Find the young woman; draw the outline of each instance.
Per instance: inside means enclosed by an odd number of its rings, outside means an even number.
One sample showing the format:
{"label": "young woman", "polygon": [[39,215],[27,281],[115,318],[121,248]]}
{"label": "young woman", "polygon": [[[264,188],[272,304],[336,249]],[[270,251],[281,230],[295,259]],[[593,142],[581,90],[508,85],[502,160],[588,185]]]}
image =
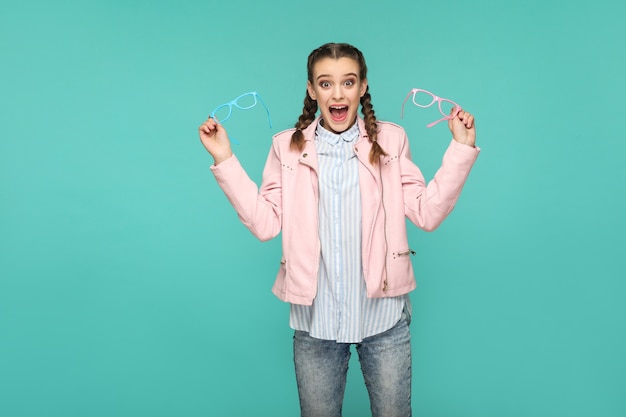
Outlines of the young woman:
{"label": "young woman", "polygon": [[[445,153],[441,167],[427,185],[419,169],[411,160],[408,141],[404,130],[397,125],[376,120],[369,93],[366,64],[361,52],[351,45],[328,43],[311,52],[308,59],[308,79],[303,111],[294,128],[275,135],[264,170],[260,189],[248,176],[232,152],[226,130],[211,117],[199,127],[200,140],[216,162],[210,169],[244,224],[261,240],[271,239],[282,231],[282,258],[273,291],[281,300],[291,303],[290,324],[294,331],[294,359],[302,416],[341,416],[351,343],[355,344],[370,399],[372,416],[411,416],[411,379],[410,308],[408,293],[416,287],[410,255],[415,253],[408,245],[405,217],[426,231],[433,231],[452,210],[479,151],[475,146],[474,116],[462,110],[447,122],[453,138]],[[364,117],[357,116],[359,107]]]}

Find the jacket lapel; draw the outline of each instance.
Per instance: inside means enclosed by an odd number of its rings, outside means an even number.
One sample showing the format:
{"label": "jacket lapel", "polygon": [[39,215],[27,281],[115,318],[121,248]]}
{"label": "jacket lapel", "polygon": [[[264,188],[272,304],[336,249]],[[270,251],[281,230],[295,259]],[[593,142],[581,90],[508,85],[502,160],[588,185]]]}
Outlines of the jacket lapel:
{"label": "jacket lapel", "polygon": [[314,173],[318,173],[318,160],[314,142],[316,128],[319,121],[319,116],[308,127],[303,130],[303,135],[305,139],[305,145],[303,150],[299,152],[298,158],[298,162],[308,166],[316,172]]}
{"label": "jacket lapel", "polygon": [[[370,163],[369,156],[372,146],[369,140],[365,127],[364,120],[359,117],[358,120],[360,135],[355,147],[355,151],[362,167],[364,167],[370,175],[369,178],[373,178],[376,183],[380,183],[380,174],[379,167],[375,166]],[[361,181],[365,180],[362,175]]]}

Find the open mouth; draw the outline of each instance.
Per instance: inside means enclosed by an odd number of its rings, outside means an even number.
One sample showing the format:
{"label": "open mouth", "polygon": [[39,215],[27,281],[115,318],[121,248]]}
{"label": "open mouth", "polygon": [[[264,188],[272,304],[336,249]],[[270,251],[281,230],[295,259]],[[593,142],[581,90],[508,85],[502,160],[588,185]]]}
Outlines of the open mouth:
{"label": "open mouth", "polygon": [[330,112],[331,118],[336,122],[340,122],[346,119],[348,112],[348,106],[346,105],[337,105],[335,106],[330,106],[329,110]]}

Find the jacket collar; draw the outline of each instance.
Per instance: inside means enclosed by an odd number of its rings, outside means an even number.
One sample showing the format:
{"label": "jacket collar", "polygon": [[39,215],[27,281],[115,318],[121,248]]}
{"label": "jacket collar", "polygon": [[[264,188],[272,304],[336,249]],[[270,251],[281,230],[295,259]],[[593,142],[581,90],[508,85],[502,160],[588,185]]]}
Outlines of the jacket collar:
{"label": "jacket collar", "polygon": [[341,142],[347,142],[353,144],[355,144],[359,138],[359,133],[360,133],[357,121],[347,130],[341,133],[335,133],[327,129],[323,126],[321,122],[317,124],[315,136],[318,143],[321,141],[330,144],[334,146]]}

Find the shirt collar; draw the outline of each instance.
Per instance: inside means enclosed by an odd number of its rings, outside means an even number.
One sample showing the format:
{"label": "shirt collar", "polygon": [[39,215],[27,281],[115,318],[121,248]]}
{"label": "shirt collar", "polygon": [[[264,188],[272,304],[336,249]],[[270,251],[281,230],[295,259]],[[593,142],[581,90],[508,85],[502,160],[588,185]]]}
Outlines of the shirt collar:
{"label": "shirt collar", "polygon": [[332,145],[336,145],[342,138],[346,142],[354,142],[359,136],[359,132],[358,121],[356,121],[352,127],[345,131],[340,134],[336,134],[324,128],[321,119],[316,128],[316,136],[321,139]]}

